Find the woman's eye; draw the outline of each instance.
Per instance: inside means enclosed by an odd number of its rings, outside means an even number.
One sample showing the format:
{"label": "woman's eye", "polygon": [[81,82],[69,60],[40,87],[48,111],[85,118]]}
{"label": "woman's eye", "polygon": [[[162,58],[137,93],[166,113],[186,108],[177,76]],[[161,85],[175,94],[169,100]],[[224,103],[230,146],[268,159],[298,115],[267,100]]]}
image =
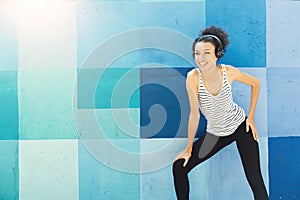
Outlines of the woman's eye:
{"label": "woman's eye", "polygon": [[205,52],[205,54],[210,54],[210,52]]}

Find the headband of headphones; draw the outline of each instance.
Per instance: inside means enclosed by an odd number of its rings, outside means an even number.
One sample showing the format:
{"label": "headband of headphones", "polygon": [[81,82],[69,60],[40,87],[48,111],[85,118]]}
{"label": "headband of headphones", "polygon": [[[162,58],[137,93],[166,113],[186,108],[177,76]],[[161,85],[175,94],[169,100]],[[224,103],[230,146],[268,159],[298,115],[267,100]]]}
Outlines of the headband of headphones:
{"label": "headband of headphones", "polygon": [[205,35],[203,35],[198,38],[197,41],[201,41],[206,39],[207,38],[213,38],[217,43],[216,54],[217,58],[219,58],[223,56],[224,55],[224,51],[223,46],[221,41],[217,36],[209,34]]}

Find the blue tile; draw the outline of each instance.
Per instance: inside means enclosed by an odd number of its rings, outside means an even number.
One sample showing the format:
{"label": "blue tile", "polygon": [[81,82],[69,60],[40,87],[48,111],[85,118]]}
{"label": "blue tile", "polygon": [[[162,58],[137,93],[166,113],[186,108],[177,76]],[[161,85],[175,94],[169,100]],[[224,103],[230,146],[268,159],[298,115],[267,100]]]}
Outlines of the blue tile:
{"label": "blue tile", "polygon": [[206,25],[209,26],[213,24],[221,27],[229,33],[229,39],[230,43],[222,60],[225,63],[229,63],[236,66],[243,67],[266,67],[266,4],[265,0],[256,0],[250,1],[246,0],[236,1],[234,3],[230,0],[210,0],[206,2]]}
{"label": "blue tile", "polygon": [[[93,49],[105,41],[107,41],[117,35],[123,32],[140,27],[140,18],[137,16],[140,16],[139,4],[138,2],[122,1],[102,1],[98,2],[94,1],[87,1],[85,2],[78,2],[77,7],[77,43],[78,49],[77,47],[78,61],[77,59],[78,66],[80,66]],[[136,59],[134,55],[133,57],[128,57],[126,61],[130,63],[130,59]],[[114,51],[113,49],[118,47],[113,46],[112,49],[107,49],[107,52]]]}
{"label": "blue tile", "polygon": [[[140,91],[140,104],[141,120],[140,118],[141,128],[140,133],[142,138],[160,138],[187,137],[187,128],[189,112],[189,104],[185,84],[186,75],[190,68],[149,68],[145,68],[140,71],[141,86]],[[201,118],[197,136],[205,133],[206,121],[202,115]]]}
{"label": "blue tile", "polygon": [[[197,2],[132,2],[128,1],[126,2],[80,2],[77,7],[78,31],[78,66],[86,65],[86,58],[90,59],[88,63],[94,65],[89,67],[105,68],[104,60],[106,60],[112,56],[114,57],[108,63],[113,67],[134,67],[146,63],[157,63],[175,66],[192,65],[179,56],[177,51],[189,49],[184,53],[188,54],[188,60],[191,60],[191,47],[193,39],[197,36],[199,29],[205,26],[205,1]],[[149,28],[158,28],[162,31],[166,30],[175,32],[167,38],[159,32],[154,33],[157,46],[147,46],[150,39],[142,33],[138,34],[134,39],[129,39],[124,34],[138,29]],[[105,46],[105,51],[99,54],[94,58],[88,57],[103,46]],[[178,38],[176,38],[175,34],[181,34],[184,39],[178,42]],[[177,49],[172,51],[173,42],[179,43]],[[171,51],[167,53],[161,49],[161,44]],[[139,46],[131,49],[125,49],[131,47],[132,43],[136,44]],[[117,44],[112,43],[120,38],[122,40]],[[185,12],[193,13],[193,15],[186,15]],[[186,42],[187,37],[191,40]],[[116,58],[112,55],[117,54]],[[122,51],[119,55],[118,51]],[[98,66],[94,66],[96,62]],[[197,21],[197,26],[194,25]]]}
{"label": "blue tile", "polygon": [[17,21],[17,13],[18,7],[14,4],[5,3],[1,3],[0,6],[0,61],[0,70],[16,70],[18,67],[18,42]]}
{"label": "blue tile", "polygon": [[190,1],[188,2],[153,2],[141,3],[141,15],[140,17],[141,21],[141,25],[145,27],[156,27],[167,28],[175,30],[188,36],[194,38],[198,35],[199,30],[205,26],[205,1],[197,1],[192,2]]}
{"label": "blue tile", "polygon": [[19,197],[19,161],[18,157],[19,153],[18,142],[17,140],[8,140],[6,141],[0,140],[0,150],[1,154],[0,159],[0,199],[18,199]]}
{"label": "blue tile", "polygon": [[[140,179],[139,174],[132,173],[128,172],[122,172],[107,166],[110,164],[105,162],[105,165],[94,157],[93,153],[87,151],[85,147],[80,141],[79,143],[78,151],[79,157],[79,199],[105,199],[114,200],[125,199],[129,200],[134,199],[140,199]],[[126,156],[121,158],[117,155],[113,155],[111,151],[107,151],[106,154],[110,154],[111,159],[120,164],[126,165],[130,164],[132,166],[139,166],[139,161],[135,159],[135,162],[130,162]],[[133,150],[133,143],[127,140],[122,144]]]}
{"label": "blue tile", "polygon": [[299,75],[300,77],[300,68],[279,68],[267,68],[268,101],[268,128],[269,136],[276,136],[274,137],[283,136],[300,136],[299,129],[300,103],[299,105],[300,92],[299,88],[300,82]]}
{"label": "blue tile", "polygon": [[0,71],[0,111],[1,115],[0,116],[0,140],[3,140],[18,139],[19,116],[18,115],[18,91],[17,87],[18,77],[18,72],[16,71]]}
{"label": "blue tile", "polygon": [[82,109],[91,108],[139,108],[139,69],[119,68],[109,68],[107,69],[84,69],[78,70],[78,76],[77,80],[78,86],[78,108]]}
{"label": "blue tile", "polygon": [[299,153],[300,137],[280,137],[276,138],[269,138],[269,165],[270,187],[270,199],[299,199],[300,195],[300,189],[299,191],[300,181],[300,175],[299,171],[300,167],[300,155]]}

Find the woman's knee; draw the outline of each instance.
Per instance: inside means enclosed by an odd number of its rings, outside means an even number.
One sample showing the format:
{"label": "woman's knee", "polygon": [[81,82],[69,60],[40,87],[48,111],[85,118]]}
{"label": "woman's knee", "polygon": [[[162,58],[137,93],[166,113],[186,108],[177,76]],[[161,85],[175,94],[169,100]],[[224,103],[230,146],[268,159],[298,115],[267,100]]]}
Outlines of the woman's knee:
{"label": "woman's knee", "polygon": [[173,168],[173,173],[174,175],[180,173],[185,173],[186,170],[185,169],[183,166],[185,160],[183,159],[179,159],[177,160],[173,163],[172,170]]}

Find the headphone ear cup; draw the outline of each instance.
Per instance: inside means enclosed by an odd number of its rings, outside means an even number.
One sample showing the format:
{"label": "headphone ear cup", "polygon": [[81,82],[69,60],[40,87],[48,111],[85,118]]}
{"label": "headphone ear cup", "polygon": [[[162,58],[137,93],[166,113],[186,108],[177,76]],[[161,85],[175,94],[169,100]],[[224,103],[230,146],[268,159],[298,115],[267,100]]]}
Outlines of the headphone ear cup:
{"label": "headphone ear cup", "polygon": [[217,51],[217,57],[219,58],[223,56],[224,54],[224,50],[222,48],[218,48]]}

